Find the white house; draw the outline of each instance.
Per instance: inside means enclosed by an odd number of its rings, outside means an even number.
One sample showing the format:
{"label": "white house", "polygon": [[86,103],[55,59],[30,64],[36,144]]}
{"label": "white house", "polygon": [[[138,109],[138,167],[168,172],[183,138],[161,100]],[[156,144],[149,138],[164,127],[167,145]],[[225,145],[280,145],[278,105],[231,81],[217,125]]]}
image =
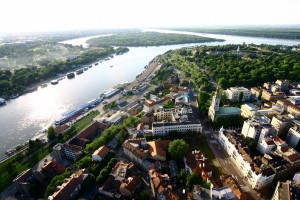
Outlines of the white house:
{"label": "white house", "polygon": [[104,145],[102,146],[98,149],[92,154],[92,159],[93,161],[97,161],[99,162],[104,159],[104,158],[107,154],[109,151],[108,147],[107,147]]}
{"label": "white house", "polygon": [[232,87],[228,89],[225,92],[228,99],[233,101],[237,101],[240,94],[240,93],[244,93],[243,94],[242,102],[243,101],[249,100],[251,96],[251,91],[244,87]]}

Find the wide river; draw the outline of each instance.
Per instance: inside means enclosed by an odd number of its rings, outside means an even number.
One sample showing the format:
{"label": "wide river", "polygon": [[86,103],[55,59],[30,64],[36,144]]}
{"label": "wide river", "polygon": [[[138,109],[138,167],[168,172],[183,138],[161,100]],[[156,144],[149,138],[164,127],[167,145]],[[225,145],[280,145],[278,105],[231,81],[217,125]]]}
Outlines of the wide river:
{"label": "wide river", "polygon": [[[199,45],[217,45],[251,43],[255,44],[288,45],[296,45],[300,44],[300,40],[289,40],[249,37],[231,36],[227,35],[209,34],[203,34],[186,32],[159,30],[156,30],[160,32],[166,32],[182,34],[191,34],[215,38],[224,39],[224,42],[212,42],[208,43],[172,45],[148,47],[129,47],[130,51],[122,55],[114,56],[112,60],[105,61],[94,67],[90,68],[82,74],[77,76],[73,79],[63,79],[56,85],[49,85],[44,88],[38,88],[36,92],[29,93],[12,100],[7,101],[7,105],[1,106],[0,111],[0,159],[4,156],[5,151],[19,144],[21,144],[36,136],[37,133],[45,129],[50,125],[64,113],[69,111],[92,99],[96,98],[105,90],[121,82],[128,81],[133,81],[135,78],[154,57],[169,50],[183,47]],[[81,45],[85,46],[85,41],[89,38],[80,38],[61,42],[76,45]]]}

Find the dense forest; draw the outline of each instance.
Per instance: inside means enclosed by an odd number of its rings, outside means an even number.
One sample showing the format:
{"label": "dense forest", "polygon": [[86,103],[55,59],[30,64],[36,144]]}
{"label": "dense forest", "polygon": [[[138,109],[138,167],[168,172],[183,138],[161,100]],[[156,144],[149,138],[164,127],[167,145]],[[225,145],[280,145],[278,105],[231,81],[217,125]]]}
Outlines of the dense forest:
{"label": "dense forest", "polygon": [[[244,86],[248,87],[260,85],[269,81],[274,81],[277,79],[288,79],[292,81],[300,81],[300,52],[292,51],[290,47],[263,45],[258,46],[254,45],[227,45],[223,47],[206,47],[202,48],[195,54],[194,58],[197,63],[205,68],[209,75],[213,77],[219,84],[223,88],[234,86]],[[210,51],[219,52],[217,55],[207,53]],[[239,47],[240,51],[236,51]]]}
{"label": "dense forest", "polygon": [[224,41],[215,39],[197,36],[189,35],[175,34],[171,34],[151,32],[138,32],[140,33],[123,34],[119,34],[103,37],[93,38],[87,41],[87,43],[91,46],[99,47],[116,46],[150,46],[167,45],[174,44],[195,43],[207,42],[220,41]]}
{"label": "dense forest", "polygon": [[196,28],[187,28],[183,29],[173,29],[175,30],[186,31],[203,33],[218,34],[232,35],[245,36],[263,37],[268,38],[292,39],[300,39],[300,28],[225,28],[216,29]]}
{"label": "dense forest", "polygon": [[12,72],[9,70],[0,70],[0,95],[10,95],[24,91],[25,88],[33,84],[56,76],[60,73],[65,73],[76,68],[82,66],[80,65],[88,64],[98,59],[109,55],[116,52],[112,47],[108,48],[88,50],[77,57],[73,59],[62,60],[44,61],[42,65],[44,67],[38,67],[34,65],[29,66],[26,68],[17,69]]}

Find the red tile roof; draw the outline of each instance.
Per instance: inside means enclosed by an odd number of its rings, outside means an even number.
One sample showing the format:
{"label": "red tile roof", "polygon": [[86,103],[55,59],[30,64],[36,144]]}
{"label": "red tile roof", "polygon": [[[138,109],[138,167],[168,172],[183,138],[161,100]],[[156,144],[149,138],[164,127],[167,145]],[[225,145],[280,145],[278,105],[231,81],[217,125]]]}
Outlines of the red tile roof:
{"label": "red tile roof", "polygon": [[69,199],[70,196],[78,187],[88,175],[88,170],[86,169],[82,169],[73,174],[68,178],[66,179],[64,183],[56,188],[56,190],[52,196],[52,200],[62,200]]}
{"label": "red tile roof", "polygon": [[104,158],[107,153],[109,152],[109,148],[104,145],[102,146],[94,152],[95,155],[96,153],[99,157]]}
{"label": "red tile roof", "polygon": [[91,125],[87,127],[79,133],[76,137],[77,138],[81,138],[88,139],[94,134],[95,134],[98,129],[103,130],[105,130],[108,126],[105,124],[101,123],[97,121],[94,121]]}

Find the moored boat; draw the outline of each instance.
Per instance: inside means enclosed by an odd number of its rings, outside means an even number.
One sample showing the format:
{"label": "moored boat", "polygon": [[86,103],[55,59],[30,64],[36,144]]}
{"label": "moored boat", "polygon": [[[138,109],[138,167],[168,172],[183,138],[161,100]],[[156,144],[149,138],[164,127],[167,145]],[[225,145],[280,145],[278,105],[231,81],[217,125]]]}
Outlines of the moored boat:
{"label": "moored boat", "polygon": [[2,105],[6,104],[6,103],[5,99],[0,98],[0,105]]}
{"label": "moored boat", "polygon": [[47,87],[49,85],[46,83],[42,84],[41,83],[40,87],[43,88]]}
{"label": "moored boat", "polygon": [[58,84],[59,81],[55,79],[55,80],[50,81],[50,84],[54,85]]}
{"label": "moored boat", "polygon": [[88,67],[86,67],[85,66],[84,71],[87,71],[88,69]]}
{"label": "moored boat", "polygon": [[77,70],[76,71],[77,76],[78,75],[83,73],[83,69],[79,69]]}
{"label": "moored boat", "polygon": [[75,73],[74,72],[70,72],[66,74],[67,78],[69,78],[70,79],[75,77]]}

